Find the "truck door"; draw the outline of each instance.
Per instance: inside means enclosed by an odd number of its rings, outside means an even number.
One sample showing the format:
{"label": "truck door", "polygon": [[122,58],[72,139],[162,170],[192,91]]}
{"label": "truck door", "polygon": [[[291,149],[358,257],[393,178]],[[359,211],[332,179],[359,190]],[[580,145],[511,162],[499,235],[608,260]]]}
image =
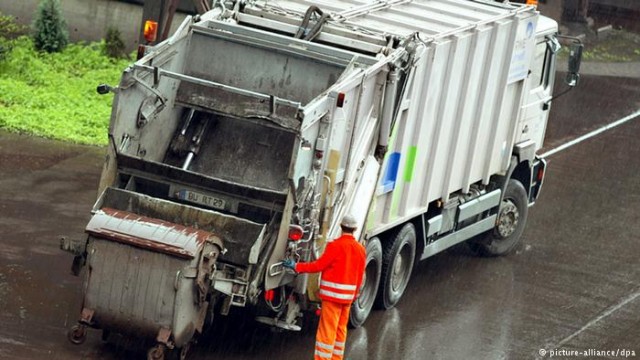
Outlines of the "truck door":
{"label": "truck door", "polygon": [[553,83],[555,67],[555,52],[559,46],[555,38],[545,37],[537,39],[527,83],[527,91],[524,99],[521,124],[520,128],[519,141],[531,140],[536,143],[535,149],[542,148],[548,115],[549,103],[552,97]]}

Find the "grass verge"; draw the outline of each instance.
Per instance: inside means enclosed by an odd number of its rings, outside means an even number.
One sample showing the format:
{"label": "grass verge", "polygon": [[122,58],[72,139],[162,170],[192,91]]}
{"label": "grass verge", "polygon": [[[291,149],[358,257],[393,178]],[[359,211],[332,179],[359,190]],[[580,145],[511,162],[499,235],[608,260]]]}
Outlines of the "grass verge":
{"label": "grass verge", "polygon": [[[617,30],[613,29],[607,36],[600,38],[593,36],[588,37],[585,41],[585,46],[583,52],[583,61],[592,62],[640,62],[640,34],[635,33],[622,30]],[[564,47],[560,54],[562,58],[568,58],[568,47]]]}
{"label": "grass verge", "polygon": [[129,60],[114,60],[102,54],[103,43],[86,44],[82,43],[70,44],[63,52],[50,54],[37,52],[30,38],[23,36],[13,40],[5,41],[4,46],[9,49],[0,60],[0,127],[14,132],[18,132],[83,144],[102,145],[107,144],[107,131],[113,95],[98,95],[95,90],[99,83],[117,84],[122,71],[129,63]]}

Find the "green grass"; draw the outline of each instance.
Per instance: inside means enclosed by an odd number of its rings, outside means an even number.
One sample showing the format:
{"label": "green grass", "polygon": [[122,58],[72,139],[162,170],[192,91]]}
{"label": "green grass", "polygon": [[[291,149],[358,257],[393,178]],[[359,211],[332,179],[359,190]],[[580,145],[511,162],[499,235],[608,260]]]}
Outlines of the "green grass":
{"label": "green grass", "polygon": [[107,131],[113,95],[98,95],[95,90],[99,83],[117,84],[122,71],[131,62],[127,60],[114,60],[102,54],[103,43],[82,44],[82,43],[70,44],[63,52],[50,54],[36,52],[30,38],[23,36],[14,40],[4,41],[5,48],[9,48],[0,61],[0,127],[14,132],[18,132],[83,144],[102,145],[107,144]]}
{"label": "green grass", "polygon": [[[610,34],[603,39],[591,39],[585,43],[583,54],[583,61],[604,62],[636,62],[640,61],[640,35],[622,30],[612,30]],[[563,47],[560,55],[561,59],[567,58],[569,52],[568,47]]]}

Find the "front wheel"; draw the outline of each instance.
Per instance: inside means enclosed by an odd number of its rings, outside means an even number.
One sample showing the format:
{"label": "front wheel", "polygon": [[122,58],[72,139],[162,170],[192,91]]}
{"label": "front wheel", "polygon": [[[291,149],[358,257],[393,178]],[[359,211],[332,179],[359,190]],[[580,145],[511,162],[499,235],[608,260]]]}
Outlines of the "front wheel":
{"label": "front wheel", "polygon": [[515,249],[519,242],[525,226],[528,214],[528,198],[527,193],[523,185],[517,180],[513,179],[509,179],[498,214],[495,227],[487,233],[469,242],[469,245],[473,251],[481,255],[488,256],[496,256],[505,255],[511,252]]}
{"label": "front wheel", "polygon": [[366,256],[365,271],[361,287],[359,291],[359,296],[352,304],[350,312],[350,326],[353,328],[358,328],[365,322],[369,315],[374,304],[380,281],[382,265],[382,247],[379,238],[375,237],[369,240],[366,247]]}
{"label": "front wheel", "polygon": [[386,243],[383,252],[383,261],[381,283],[378,293],[377,302],[378,307],[385,309],[389,309],[395,306],[402,296],[409,281],[412,272],[415,259],[416,249],[416,232],[413,223],[406,223],[395,236]]}

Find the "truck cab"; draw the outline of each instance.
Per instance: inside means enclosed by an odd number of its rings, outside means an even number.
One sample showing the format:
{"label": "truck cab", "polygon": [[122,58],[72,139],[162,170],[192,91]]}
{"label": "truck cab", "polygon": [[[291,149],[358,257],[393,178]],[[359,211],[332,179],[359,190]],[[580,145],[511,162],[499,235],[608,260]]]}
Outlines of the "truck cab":
{"label": "truck cab", "polygon": [[535,49],[526,88],[526,94],[522,108],[521,121],[518,126],[519,130],[517,142],[532,141],[536,151],[542,148],[554,85],[557,53],[560,49],[560,45],[556,37],[558,30],[557,22],[544,16],[540,16],[538,22],[535,35]]}

